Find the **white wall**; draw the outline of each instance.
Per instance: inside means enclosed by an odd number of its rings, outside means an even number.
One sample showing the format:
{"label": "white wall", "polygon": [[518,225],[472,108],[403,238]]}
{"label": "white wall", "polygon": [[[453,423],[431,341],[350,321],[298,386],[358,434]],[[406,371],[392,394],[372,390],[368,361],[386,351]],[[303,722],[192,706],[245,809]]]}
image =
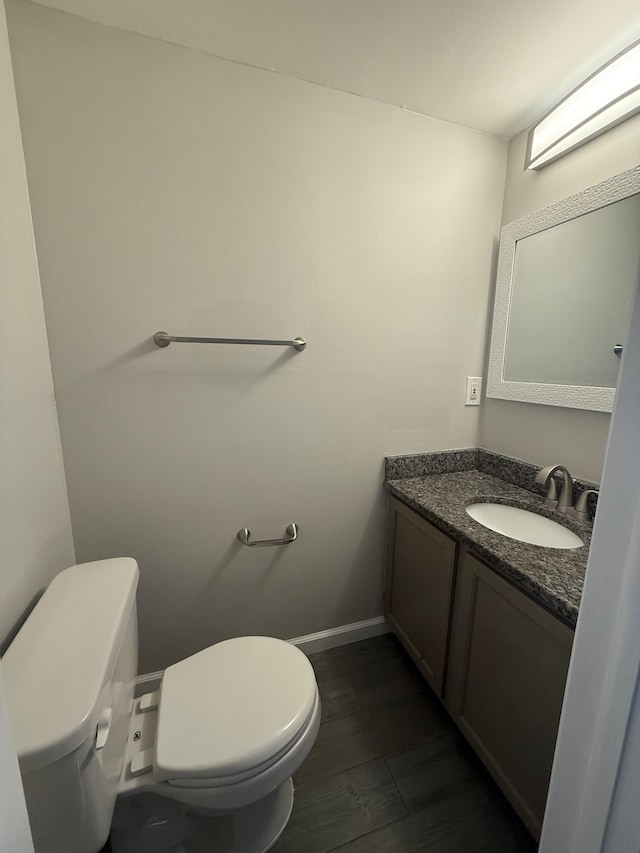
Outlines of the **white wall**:
{"label": "white wall", "polygon": [[[483,399],[479,430],[479,444],[486,448],[525,459],[541,465],[555,462],[567,465],[573,474],[599,482],[611,416],[603,413],[491,399]],[[523,170],[527,133],[522,133],[510,142],[502,222],[506,224],[633,167],[640,161],[640,116],[636,116],[563,158],[537,172]],[[581,329],[575,328],[571,333],[579,337]]]}
{"label": "white wall", "polygon": [[2,522],[0,541],[0,650],[29,605],[57,571],[75,561],[45,326],[17,111],[3,8],[0,35],[0,187],[0,356],[0,515]]}
{"label": "white wall", "polygon": [[[79,560],[129,553],[140,561],[141,668],[155,669],[230,634],[253,632],[292,637],[380,614],[385,500],[381,487],[383,454],[475,445],[478,411],[463,406],[465,377],[481,370],[489,292],[502,199],[506,144],[501,140],[367,100],[226,61],[28,4],[10,5],[10,28],[75,534]],[[271,337],[304,335],[310,343],[304,353],[256,348],[177,345],[161,351],[148,341],[158,328],[174,334]],[[234,537],[246,525],[255,537],[280,537],[291,520],[300,524],[300,540],[284,549],[243,549]]]}
{"label": "white wall", "polygon": [[[6,27],[4,4],[0,4],[0,187],[0,442],[0,514],[3,520],[0,541],[0,647],[33,597],[57,570],[74,561],[68,508],[53,396],[51,374],[29,206]],[[7,707],[4,684],[0,666],[0,850],[13,853],[32,853],[33,849]]]}

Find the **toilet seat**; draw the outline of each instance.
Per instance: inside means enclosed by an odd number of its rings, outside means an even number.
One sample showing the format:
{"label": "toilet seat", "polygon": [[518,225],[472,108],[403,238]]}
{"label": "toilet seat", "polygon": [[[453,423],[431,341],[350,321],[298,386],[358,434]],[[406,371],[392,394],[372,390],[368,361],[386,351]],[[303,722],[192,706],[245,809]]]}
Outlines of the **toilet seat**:
{"label": "toilet seat", "polygon": [[280,761],[309,727],[311,718],[317,713],[318,699],[314,671],[306,656],[292,644],[270,637],[239,637],[216,644],[170,667],[165,671],[160,691],[155,747],[154,777],[177,787],[215,787],[235,784],[263,772]]}

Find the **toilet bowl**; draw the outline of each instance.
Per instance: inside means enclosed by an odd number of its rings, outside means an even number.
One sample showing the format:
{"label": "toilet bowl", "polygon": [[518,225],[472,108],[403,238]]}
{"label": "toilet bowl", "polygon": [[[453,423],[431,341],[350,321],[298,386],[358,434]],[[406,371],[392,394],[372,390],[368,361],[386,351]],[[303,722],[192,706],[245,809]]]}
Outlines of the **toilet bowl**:
{"label": "toilet bowl", "polygon": [[[137,646],[135,603],[138,569],[134,559],[122,558],[74,566],[56,577],[18,634],[2,661],[36,853],[97,853],[105,842],[118,798],[112,843],[115,853],[137,849],[189,851],[190,835],[205,834],[210,853],[262,853],[274,844],[289,819],[293,801],[292,775],[310,752],[320,724],[320,702],[313,669],[305,655],[290,643],[270,637],[238,637],[210,647],[165,669],[159,689],[134,699]],[[163,829],[166,844],[159,846],[159,827]]]}

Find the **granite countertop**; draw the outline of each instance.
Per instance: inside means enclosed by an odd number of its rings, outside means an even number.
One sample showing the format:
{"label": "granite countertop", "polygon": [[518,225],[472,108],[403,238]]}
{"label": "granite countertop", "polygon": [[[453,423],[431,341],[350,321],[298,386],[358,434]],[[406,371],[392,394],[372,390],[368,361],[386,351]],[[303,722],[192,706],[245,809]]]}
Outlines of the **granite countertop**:
{"label": "granite countertop", "polygon": [[[572,627],[576,624],[590,543],[592,526],[563,516],[543,506],[543,499],[532,492],[479,470],[463,470],[452,472],[384,480],[388,491],[447,534],[468,546],[492,567]],[[549,548],[521,542],[492,531],[474,520],[466,513],[465,508],[470,503],[489,500],[496,503],[503,503],[531,510],[560,522],[574,531],[586,542],[584,547],[570,550]]]}

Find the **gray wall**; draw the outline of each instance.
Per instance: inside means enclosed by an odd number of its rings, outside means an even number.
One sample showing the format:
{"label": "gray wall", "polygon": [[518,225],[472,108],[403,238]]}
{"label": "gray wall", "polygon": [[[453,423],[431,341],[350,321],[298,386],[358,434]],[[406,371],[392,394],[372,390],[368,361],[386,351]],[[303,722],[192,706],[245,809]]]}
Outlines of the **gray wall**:
{"label": "gray wall", "polygon": [[[575,475],[599,482],[610,421],[609,414],[485,398],[482,402],[478,445],[509,455],[515,456],[542,465],[554,462],[566,464]],[[538,172],[523,170],[527,132],[516,137],[510,142],[502,221],[503,225],[569,196],[638,164],[640,157],[640,116],[636,116],[602,136]]]}
{"label": "gray wall", "polygon": [[0,652],[34,598],[57,572],[75,562],[68,504],[55,405],[43,309],[10,58],[4,18],[4,7],[0,5],[0,118],[2,129],[0,152],[0,455],[0,515],[2,522],[0,541]]}
{"label": "gray wall", "polygon": [[[141,668],[153,670],[231,634],[262,633],[291,637],[376,616],[381,610],[384,497],[381,487],[383,454],[475,445],[479,410],[464,407],[465,376],[481,371],[489,294],[502,200],[506,153],[504,141],[361,98],[250,68],[20,2],[9,6],[11,37],[78,558],[84,560],[129,553],[140,561]],[[271,337],[303,335],[310,341],[305,352],[181,345],[158,351],[148,340],[158,328],[178,334]],[[300,524],[300,540],[285,549],[243,549],[234,537],[247,525],[255,537],[279,537],[291,520]]]}

